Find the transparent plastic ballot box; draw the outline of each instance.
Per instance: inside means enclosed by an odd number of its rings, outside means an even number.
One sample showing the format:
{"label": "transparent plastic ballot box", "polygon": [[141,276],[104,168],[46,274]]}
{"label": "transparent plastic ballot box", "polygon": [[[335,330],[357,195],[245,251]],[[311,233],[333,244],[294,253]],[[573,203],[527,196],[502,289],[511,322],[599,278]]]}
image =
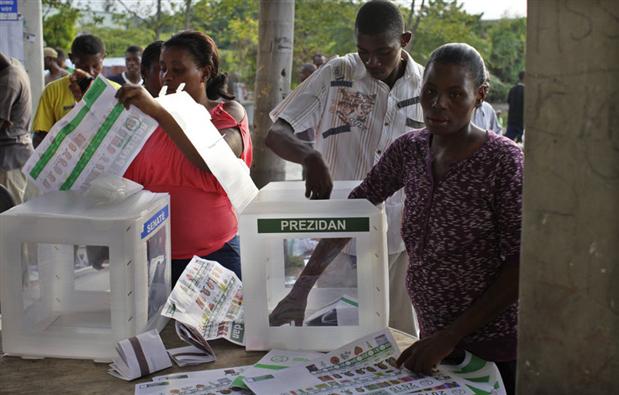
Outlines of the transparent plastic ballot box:
{"label": "transparent plastic ballot box", "polygon": [[119,203],[98,206],[79,192],[53,192],[40,196],[0,214],[0,297],[2,308],[2,347],[6,354],[27,357],[53,357],[78,358],[108,361],[115,357],[115,342],[154,328],[162,330],[168,320],[159,314],[170,292],[170,207],[168,194],[142,191]]}
{"label": "transparent plastic ballot box", "polygon": [[[348,193],[359,183],[355,181],[336,181],[330,200],[308,200],[304,195],[306,185],[302,182],[273,182],[264,187],[253,201],[240,215],[239,222],[245,315],[245,337],[247,350],[267,350],[275,348],[329,351],[387,326],[388,320],[387,225],[383,205],[375,206],[365,199],[347,199]],[[332,238],[351,238],[350,242],[334,259],[310,291],[302,322],[272,323],[269,318],[274,309],[290,291],[321,240]]]}

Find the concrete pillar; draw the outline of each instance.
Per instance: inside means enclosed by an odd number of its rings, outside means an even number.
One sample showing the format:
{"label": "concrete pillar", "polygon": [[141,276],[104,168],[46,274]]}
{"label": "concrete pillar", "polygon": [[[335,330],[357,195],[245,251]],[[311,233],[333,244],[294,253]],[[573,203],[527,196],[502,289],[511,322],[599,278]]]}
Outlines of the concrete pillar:
{"label": "concrete pillar", "polygon": [[44,87],[43,58],[43,41],[42,18],[42,11],[41,0],[18,0],[18,12],[24,17],[24,65],[30,79],[33,109],[33,118],[36,111],[41,94]]}
{"label": "concrete pillar", "polygon": [[527,28],[527,74],[525,80],[525,120],[526,128],[523,245],[520,287],[518,394],[619,394],[619,239],[619,52],[619,3],[614,0],[583,1],[547,0],[529,0]]}

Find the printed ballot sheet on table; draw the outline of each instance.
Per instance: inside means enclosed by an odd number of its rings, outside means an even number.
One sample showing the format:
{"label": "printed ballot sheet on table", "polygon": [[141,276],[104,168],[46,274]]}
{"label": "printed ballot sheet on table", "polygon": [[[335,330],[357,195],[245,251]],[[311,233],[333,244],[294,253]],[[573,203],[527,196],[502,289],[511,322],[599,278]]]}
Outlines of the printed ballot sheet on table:
{"label": "printed ballot sheet on table", "polygon": [[241,376],[238,376],[233,382],[232,387],[244,389],[248,389],[243,380],[245,376],[252,377],[261,376],[297,365],[305,364],[315,359],[320,357],[325,354],[319,352],[305,351],[295,351],[274,349],[270,351],[255,364],[246,368]]}
{"label": "printed ballot sheet on table", "polygon": [[224,338],[238,345],[244,345],[244,311],[242,305],[242,283],[234,273],[216,262],[203,259],[194,256],[182,274],[162,310],[162,315],[174,319],[184,325],[193,329],[206,340]]}
{"label": "printed ballot sheet on table", "polygon": [[85,190],[93,179],[103,174],[113,174],[121,177],[157,126],[156,121],[132,105],[127,111],[115,97],[116,91],[103,76],[98,76],[93,82],[81,101],[64,117],[53,126],[46,137],[31,156],[22,169],[24,173],[37,187],[41,193],[59,190]]}
{"label": "printed ballot sheet on table", "polygon": [[[399,351],[398,347],[389,330],[385,329],[379,332],[361,338],[306,364],[293,367],[268,374],[254,377],[245,377],[244,382],[255,394],[296,394],[305,392],[315,394],[348,393],[365,393],[380,389],[382,394],[391,394],[408,393],[438,386],[444,383],[439,378],[417,374],[394,367]],[[460,394],[473,393],[457,385],[464,391]]]}
{"label": "printed ballot sheet on table", "polygon": [[135,395],[183,395],[218,394],[252,394],[247,390],[231,388],[232,382],[239,377],[248,366],[242,366],[220,369],[178,373],[154,377],[151,382],[136,384],[135,389]]}

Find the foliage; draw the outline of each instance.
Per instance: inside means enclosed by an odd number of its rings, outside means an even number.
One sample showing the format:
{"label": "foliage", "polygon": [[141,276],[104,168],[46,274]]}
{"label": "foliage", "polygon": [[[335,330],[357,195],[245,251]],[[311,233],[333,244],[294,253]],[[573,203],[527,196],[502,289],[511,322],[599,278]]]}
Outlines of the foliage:
{"label": "foliage", "polygon": [[524,69],[525,53],[526,25],[526,18],[518,18],[516,19],[502,19],[492,24],[489,28],[490,41],[492,48],[490,55],[487,59],[488,69],[503,81],[514,83],[518,82],[518,73]]}
{"label": "foliage", "polygon": [[481,15],[472,15],[465,12],[457,0],[430,0],[420,13],[421,18],[411,52],[415,60],[420,64],[425,65],[432,51],[441,45],[451,42],[465,42],[477,49],[485,60],[490,52],[490,46],[485,38],[485,34],[481,20]]}
{"label": "foliage", "polygon": [[330,57],[336,55],[343,55],[357,50],[354,39],[354,22],[357,11],[361,4],[357,1],[338,0],[324,1],[315,0],[311,1],[295,1],[295,20],[293,66],[293,81],[298,81],[298,71],[303,63],[312,63],[312,56],[317,53]]}
{"label": "foliage", "polygon": [[511,85],[502,81],[493,74],[491,72],[489,81],[490,87],[486,101],[493,103],[498,103],[505,102],[508,93]]}
{"label": "foliage", "polygon": [[46,46],[63,49],[68,51],[74,38],[77,34],[76,22],[80,16],[80,10],[74,7],[72,1],[68,0],[42,0],[43,10],[43,36]]}
{"label": "foliage", "polygon": [[[109,56],[123,56],[127,45],[146,46],[158,37],[164,40],[185,27],[187,17],[192,29],[203,31],[213,37],[220,49],[220,70],[233,74],[252,90],[254,81],[258,40],[259,0],[102,0],[105,12],[95,13],[87,8],[92,0],[44,0],[44,34],[47,44],[67,49],[77,32],[89,32],[103,38]],[[416,11],[420,18],[411,52],[417,62],[424,64],[436,47],[448,42],[466,42],[479,50],[492,74],[490,95],[493,100],[503,101],[508,88],[516,81],[518,72],[524,68],[524,57],[526,26],[526,18],[481,21],[481,15],[466,14],[458,0],[426,0],[422,9]],[[293,65],[293,87],[298,81],[298,70],[302,64],[310,62],[314,53],[321,53],[328,57],[356,51],[354,39],[354,19],[362,0],[296,0],[295,5],[295,22]],[[402,5],[402,15],[409,15],[409,10]],[[408,0],[398,4],[410,4]]]}

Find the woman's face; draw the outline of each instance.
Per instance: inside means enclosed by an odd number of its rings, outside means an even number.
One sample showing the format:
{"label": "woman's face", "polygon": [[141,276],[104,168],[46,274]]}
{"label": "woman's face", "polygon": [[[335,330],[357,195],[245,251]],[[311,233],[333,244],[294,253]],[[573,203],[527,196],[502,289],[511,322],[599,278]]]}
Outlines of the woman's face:
{"label": "woman's face", "polygon": [[206,67],[200,67],[195,61],[189,51],[181,47],[163,47],[160,57],[160,78],[162,85],[168,85],[168,93],[174,93],[179,85],[184,82],[185,86],[184,90],[198,102],[205,94],[205,83],[208,77],[208,72]]}
{"label": "woman's face", "polygon": [[432,63],[426,71],[421,92],[421,104],[423,109],[425,125],[432,133],[439,135],[447,135],[461,131],[469,125],[473,111],[477,103],[482,101],[485,92],[484,87],[477,87],[469,69],[463,65],[453,64]]}

